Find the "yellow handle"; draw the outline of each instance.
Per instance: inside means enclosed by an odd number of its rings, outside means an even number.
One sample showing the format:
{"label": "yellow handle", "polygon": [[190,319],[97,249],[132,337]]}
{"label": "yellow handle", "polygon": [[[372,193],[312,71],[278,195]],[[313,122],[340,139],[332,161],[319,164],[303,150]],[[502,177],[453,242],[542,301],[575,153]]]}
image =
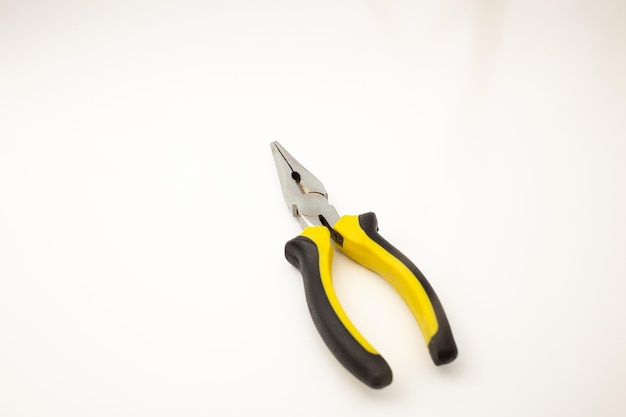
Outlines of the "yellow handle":
{"label": "yellow handle", "polygon": [[331,351],[344,367],[359,379],[372,388],[381,388],[391,383],[392,379],[392,372],[385,360],[376,351],[359,332],[346,315],[338,300],[332,284],[332,270],[333,248],[329,229],[323,226],[306,227],[301,235],[287,242],[285,249],[285,253],[287,260],[301,271],[303,279],[307,303],[314,323],[322,338]]}
{"label": "yellow handle", "polygon": [[409,308],[419,325],[434,362],[438,365],[450,362],[456,358],[457,350],[445,313],[434,291],[426,279],[416,266],[404,255],[378,234],[377,220],[373,212],[358,216],[347,215],[342,217],[334,224],[334,229],[343,236],[343,244],[338,246],[346,255],[360,264],[374,271],[384,278],[401,296]]}
{"label": "yellow handle", "polygon": [[[308,238],[314,242],[319,252],[318,265],[319,275],[324,293],[328,302],[342,325],[363,348],[368,352],[372,354],[378,354],[375,348],[367,341],[350,320],[340,304],[333,286],[332,273],[333,248],[331,242],[329,230],[323,226],[318,226],[314,227],[308,227],[304,229],[301,235]],[[317,302],[317,299],[312,302]]]}

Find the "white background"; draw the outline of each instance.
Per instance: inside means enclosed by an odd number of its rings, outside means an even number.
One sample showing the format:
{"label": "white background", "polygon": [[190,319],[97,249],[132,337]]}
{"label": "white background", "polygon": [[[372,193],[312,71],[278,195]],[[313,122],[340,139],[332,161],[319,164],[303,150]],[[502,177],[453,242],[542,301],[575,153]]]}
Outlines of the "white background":
{"label": "white background", "polygon": [[[0,0],[0,416],[335,416],[622,416],[626,414],[626,261],[626,167],[626,3],[622,1],[265,1],[20,1]],[[283,259],[283,245],[300,231],[284,204],[269,145],[276,139],[325,183],[333,203],[344,215],[376,211],[382,235],[408,255],[430,279],[448,314],[461,352],[455,364],[433,367],[418,328],[406,307],[384,281],[340,255],[335,256],[335,286],[348,315],[395,370],[392,386],[373,392],[342,369],[326,348],[310,320],[298,271]]]}

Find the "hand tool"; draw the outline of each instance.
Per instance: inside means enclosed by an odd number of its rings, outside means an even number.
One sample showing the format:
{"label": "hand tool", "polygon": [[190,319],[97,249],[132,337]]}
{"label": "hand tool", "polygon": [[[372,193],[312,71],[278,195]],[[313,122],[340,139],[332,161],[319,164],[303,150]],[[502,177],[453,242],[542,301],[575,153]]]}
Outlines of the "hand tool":
{"label": "hand tool", "polygon": [[333,206],[329,204],[327,192],[321,182],[306,169],[277,142],[272,142],[271,146],[285,200],[289,209],[304,229],[302,234],[288,241],[285,247],[285,256],[290,263],[301,271],[304,283],[306,300],[314,323],[323,340],[340,363],[357,378],[372,388],[382,388],[392,383],[392,372],[386,361],[352,324],[340,304],[333,288],[331,271],[334,252],[331,242],[350,258],[380,275],[401,295],[420,327],[432,359],[436,365],[446,364],[457,358],[457,348],[445,313],[437,296],[424,276],[409,259],[378,234],[377,218],[373,212],[357,215],[345,215],[341,217]]}

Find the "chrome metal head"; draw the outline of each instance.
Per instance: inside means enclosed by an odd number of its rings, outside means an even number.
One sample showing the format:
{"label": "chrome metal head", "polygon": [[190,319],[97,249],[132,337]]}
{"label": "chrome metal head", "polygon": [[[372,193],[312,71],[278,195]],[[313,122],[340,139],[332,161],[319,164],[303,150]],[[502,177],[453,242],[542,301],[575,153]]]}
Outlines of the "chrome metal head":
{"label": "chrome metal head", "polygon": [[285,150],[277,141],[270,143],[276,165],[284,197],[288,207],[294,216],[298,218],[303,228],[310,226],[333,226],[339,218],[336,209],[328,203],[328,195],[322,183]]}

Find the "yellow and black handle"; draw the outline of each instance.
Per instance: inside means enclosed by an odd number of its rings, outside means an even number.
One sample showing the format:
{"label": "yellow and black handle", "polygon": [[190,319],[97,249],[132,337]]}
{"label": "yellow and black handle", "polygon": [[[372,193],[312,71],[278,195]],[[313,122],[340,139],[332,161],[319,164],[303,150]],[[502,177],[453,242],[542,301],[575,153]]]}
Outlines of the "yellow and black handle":
{"label": "yellow and black handle", "polygon": [[357,216],[343,216],[335,225],[335,230],[343,236],[344,240],[343,245],[339,247],[348,257],[379,274],[396,290],[406,303],[419,325],[433,361],[437,366],[452,362],[457,356],[458,352],[446,314],[434,290],[419,269],[403,254],[381,236],[378,232],[378,222],[375,214],[371,212]]}
{"label": "yellow and black handle", "polygon": [[381,388],[390,384],[392,380],[392,372],[387,363],[365,339],[350,321],[339,303],[332,285],[331,273],[333,253],[329,230],[325,226],[307,227],[301,235],[287,242],[285,249],[285,253],[287,260],[301,271],[303,277],[306,299],[313,321],[322,338],[330,350],[342,365],[361,381],[373,388]]}
{"label": "yellow and black handle", "polygon": [[[340,305],[332,285],[332,266],[333,250],[330,238],[330,232],[325,226],[307,227],[301,235],[289,241],[285,248],[286,257],[290,263],[300,269],[303,276],[307,303],[314,322],[325,343],[340,362],[356,377],[372,388],[381,388],[391,383],[393,374],[386,362],[352,324]],[[436,294],[426,279],[416,266],[404,255],[378,234],[377,218],[373,212],[357,216],[342,216],[333,228],[343,237],[343,243],[337,246],[350,258],[381,275],[401,296],[418,322],[434,363],[438,366],[453,361],[457,355],[457,348],[446,315]]]}

